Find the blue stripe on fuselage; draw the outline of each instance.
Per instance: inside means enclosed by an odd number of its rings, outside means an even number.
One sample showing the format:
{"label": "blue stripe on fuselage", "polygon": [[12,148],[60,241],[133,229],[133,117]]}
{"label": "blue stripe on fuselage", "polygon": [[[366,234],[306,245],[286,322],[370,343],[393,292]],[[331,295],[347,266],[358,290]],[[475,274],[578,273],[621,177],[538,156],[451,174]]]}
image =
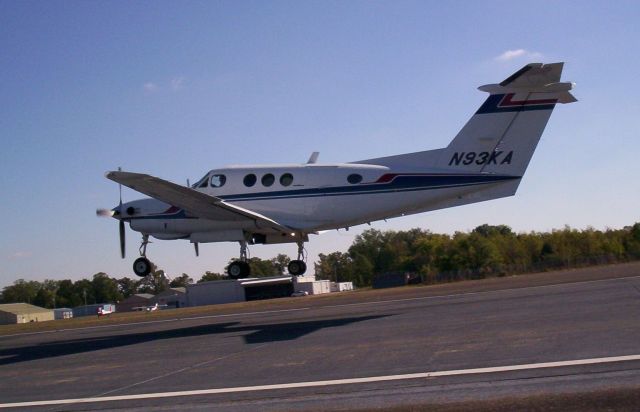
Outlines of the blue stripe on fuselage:
{"label": "blue stripe on fuselage", "polygon": [[220,196],[224,201],[255,200],[309,197],[351,195],[416,190],[424,190],[448,187],[482,184],[514,179],[520,177],[492,175],[397,175],[388,183],[368,183],[345,186],[326,187],[305,189],[241,194]]}
{"label": "blue stripe on fuselage", "polygon": [[[283,190],[266,192],[237,194],[217,196],[222,200],[232,202],[263,200],[273,200],[318,197],[375,194],[429,190],[466,186],[473,186],[517,179],[522,178],[518,176],[465,174],[453,174],[449,175],[437,174],[407,174],[395,176],[391,181],[383,183],[365,183],[346,186],[341,186],[303,189]],[[178,212],[164,215],[161,214],[135,217],[134,219],[171,219],[188,218],[183,209]]]}

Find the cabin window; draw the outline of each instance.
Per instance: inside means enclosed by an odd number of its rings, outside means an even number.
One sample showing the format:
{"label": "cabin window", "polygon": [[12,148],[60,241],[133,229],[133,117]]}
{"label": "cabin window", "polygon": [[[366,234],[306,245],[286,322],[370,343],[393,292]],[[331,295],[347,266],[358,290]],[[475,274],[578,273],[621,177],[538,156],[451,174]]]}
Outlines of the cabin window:
{"label": "cabin window", "polygon": [[261,180],[262,184],[267,187],[272,186],[275,180],[275,178],[273,174],[269,173],[264,175]]}
{"label": "cabin window", "polygon": [[347,181],[351,184],[355,184],[360,183],[363,179],[363,177],[359,174],[351,174],[347,177]]}
{"label": "cabin window", "polygon": [[222,187],[226,182],[226,176],[221,174],[216,174],[211,177],[211,187]]}
{"label": "cabin window", "polygon": [[243,181],[245,186],[250,187],[254,186],[257,180],[257,178],[255,174],[249,174],[245,176]]}
{"label": "cabin window", "polygon": [[293,178],[292,174],[288,173],[284,173],[280,178],[280,184],[283,186],[290,186],[293,182]]}

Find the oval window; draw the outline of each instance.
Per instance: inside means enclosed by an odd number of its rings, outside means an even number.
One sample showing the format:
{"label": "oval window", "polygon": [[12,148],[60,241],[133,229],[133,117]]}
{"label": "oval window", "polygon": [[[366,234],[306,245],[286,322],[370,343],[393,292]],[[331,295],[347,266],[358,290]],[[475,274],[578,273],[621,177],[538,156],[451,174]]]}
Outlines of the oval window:
{"label": "oval window", "polygon": [[283,186],[289,186],[291,185],[293,181],[293,177],[292,174],[288,173],[284,173],[280,178],[280,184]]}
{"label": "oval window", "polygon": [[250,187],[254,186],[257,180],[256,175],[254,174],[249,174],[245,176],[243,182],[245,186]]}
{"label": "oval window", "polygon": [[363,177],[359,174],[351,174],[347,177],[347,181],[352,184],[356,184],[361,182],[363,179]]}
{"label": "oval window", "polygon": [[226,182],[226,175],[216,174],[211,177],[211,187],[222,187]]}
{"label": "oval window", "polygon": [[262,184],[267,187],[271,186],[275,182],[275,178],[273,174],[269,173],[269,174],[264,175],[261,180]]}

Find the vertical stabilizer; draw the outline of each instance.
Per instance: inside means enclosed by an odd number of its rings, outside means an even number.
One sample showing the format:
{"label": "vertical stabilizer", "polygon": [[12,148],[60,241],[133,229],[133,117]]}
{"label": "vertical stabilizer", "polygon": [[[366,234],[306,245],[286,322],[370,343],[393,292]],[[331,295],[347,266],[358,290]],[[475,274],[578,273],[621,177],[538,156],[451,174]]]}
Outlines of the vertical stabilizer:
{"label": "vertical stabilizer", "polygon": [[563,63],[542,64],[538,63],[530,63],[500,83],[481,86],[479,90],[488,92],[490,95],[446,148],[360,161],[356,163],[368,163],[413,170],[426,168],[464,173],[494,173],[521,177],[525,171],[552,112],[557,103],[569,103],[577,101],[569,92],[574,84],[560,81]]}
{"label": "vertical stabilizer", "polygon": [[560,79],[563,63],[543,64],[536,63],[527,65],[500,83],[482,86],[478,89],[491,94],[449,145],[442,153],[438,166],[468,172],[486,172],[522,176],[524,173],[553,110],[557,103],[569,103],[577,100],[568,92],[573,88],[572,83],[561,83]]}

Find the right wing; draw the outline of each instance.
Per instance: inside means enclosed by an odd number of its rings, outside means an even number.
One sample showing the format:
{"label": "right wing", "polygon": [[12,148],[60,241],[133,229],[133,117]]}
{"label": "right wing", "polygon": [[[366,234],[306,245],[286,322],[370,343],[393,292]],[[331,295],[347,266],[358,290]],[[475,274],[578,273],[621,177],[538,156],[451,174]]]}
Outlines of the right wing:
{"label": "right wing", "polygon": [[206,219],[217,220],[237,221],[250,220],[262,227],[269,228],[282,233],[291,233],[291,229],[263,215],[241,207],[227,203],[221,199],[153,176],[145,174],[117,171],[112,171],[105,174],[107,178],[139,192],[185,210],[195,216]]}

